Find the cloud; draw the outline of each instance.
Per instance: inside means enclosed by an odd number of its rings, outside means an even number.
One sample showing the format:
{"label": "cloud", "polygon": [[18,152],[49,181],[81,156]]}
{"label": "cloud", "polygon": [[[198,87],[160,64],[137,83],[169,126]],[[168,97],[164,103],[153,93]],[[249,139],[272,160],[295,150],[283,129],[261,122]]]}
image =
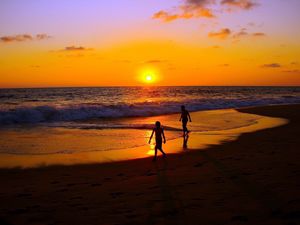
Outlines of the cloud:
{"label": "cloud", "polygon": [[296,74],[300,73],[300,70],[296,69],[292,70],[286,70],[282,72],[289,73],[298,73]]}
{"label": "cloud", "polygon": [[265,68],[278,68],[282,67],[281,64],[277,63],[272,63],[268,64],[264,64],[260,67]]}
{"label": "cloud", "polygon": [[183,8],[181,8],[181,12],[177,13],[171,13],[163,10],[159,11],[152,16],[153,19],[158,19],[164,22],[170,22],[179,19],[187,19],[204,17],[207,18],[213,18],[215,17],[212,12],[211,10],[204,8],[196,8],[192,10]]}
{"label": "cloud", "polygon": [[20,35],[10,36],[4,36],[0,37],[1,42],[20,42],[27,41],[31,40],[29,41],[33,40],[33,37],[31,35],[27,34],[18,34]]}
{"label": "cloud", "polygon": [[242,28],[240,31],[234,34],[233,33],[233,38],[240,38],[246,36],[248,36],[249,35],[245,28]]}
{"label": "cloud", "polygon": [[211,32],[207,35],[210,37],[215,38],[225,39],[228,38],[231,34],[232,33],[230,29],[228,28],[224,28],[219,31],[215,32]]}
{"label": "cloud", "polygon": [[152,18],[155,19],[159,19],[165,22],[170,22],[174,20],[179,19],[179,15],[175,14],[171,14],[163,10],[160,11],[154,14]]}
{"label": "cloud", "polygon": [[265,37],[266,35],[266,34],[262,32],[248,33],[246,28],[242,28],[240,31],[232,35],[234,36],[231,37],[236,38],[240,38],[252,36],[253,37]]}
{"label": "cloud", "polygon": [[213,13],[211,9],[207,8],[207,4],[208,5],[215,3],[215,0],[185,0],[182,4],[176,7],[175,8],[175,12],[171,12],[163,10],[161,10],[155,13],[152,17],[154,19],[158,19],[164,22],[170,22],[178,19],[182,19],[203,18],[214,18],[216,17]]}
{"label": "cloud", "polygon": [[81,53],[76,53],[78,54],[69,54],[64,57],[71,58],[78,58],[85,57],[85,55]]}
{"label": "cloud", "polygon": [[218,66],[223,67],[229,67],[231,65],[226,63],[225,64],[221,64]]}
{"label": "cloud", "polygon": [[253,33],[252,36],[257,37],[264,37],[267,35],[265,33],[261,32],[255,32],[257,33]]}
{"label": "cloud", "polygon": [[[81,46],[69,45],[71,46],[66,46],[65,48],[57,50],[50,50],[49,53],[58,54],[58,57],[77,58],[80,58],[86,56],[89,51],[93,51],[94,50],[93,48],[89,48]],[[91,53],[90,56],[93,56]]]}
{"label": "cloud", "polygon": [[218,45],[215,45],[213,46],[210,47],[214,49],[218,49],[222,48],[222,47]]}
{"label": "cloud", "polygon": [[36,68],[37,69],[41,67],[40,65],[32,65],[29,67]]}
{"label": "cloud", "polygon": [[43,33],[40,34],[37,34],[36,37],[37,40],[43,40],[53,38],[47,34]]}
{"label": "cloud", "polygon": [[21,42],[30,41],[39,40],[43,40],[51,38],[52,37],[48,35],[43,33],[44,34],[38,34],[34,36],[29,34],[21,34],[9,36],[4,36],[0,37],[0,42],[8,43],[13,42]]}
{"label": "cloud", "polygon": [[221,6],[222,5],[228,6],[230,9],[234,8],[246,10],[249,10],[259,5],[255,2],[251,0],[222,0],[221,2]]}
{"label": "cloud", "polygon": [[217,2],[214,0],[185,0],[185,4],[188,5],[200,6],[202,7],[206,5],[211,4]]}
{"label": "cloud", "polygon": [[[222,12],[224,7],[230,10],[226,11],[231,11],[233,9],[249,10],[259,5],[252,0],[183,0],[180,5],[174,7],[172,11],[161,10],[155,13],[152,17],[154,19],[158,19],[164,22],[169,22],[180,19],[204,18],[216,18],[215,12]],[[216,6],[220,6],[221,10],[219,9],[212,11]]]}
{"label": "cloud", "polygon": [[153,59],[155,60],[150,60],[143,62],[146,64],[153,64],[164,63],[168,61],[166,60],[161,60]]}
{"label": "cloud", "polygon": [[254,33],[249,33],[246,28],[242,28],[241,30],[237,32],[233,32],[230,28],[222,28],[221,30],[216,32],[212,31],[213,32],[208,33],[208,36],[214,38],[216,37],[222,39],[232,38],[236,41],[238,41],[242,38],[249,37],[263,37],[267,35],[264,33],[258,33],[260,32]]}
{"label": "cloud", "polygon": [[68,46],[66,47],[62,50],[59,51],[77,51],[75,52],[80,51],[89,51],[93,50],[92,48],[88,48],[81,46]]}

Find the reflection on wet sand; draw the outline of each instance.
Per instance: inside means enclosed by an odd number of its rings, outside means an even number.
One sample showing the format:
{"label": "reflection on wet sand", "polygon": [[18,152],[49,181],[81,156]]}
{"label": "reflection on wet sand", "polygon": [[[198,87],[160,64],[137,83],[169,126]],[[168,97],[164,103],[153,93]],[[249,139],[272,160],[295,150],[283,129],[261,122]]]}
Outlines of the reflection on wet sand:
{"label": "reflection on wet sand", "polygon": [[189,134],[185,134],[187,135],[183,135],[183,149],[186,150],[188,148],[188,144]]}
{"label": "reflection on wet sand", "polygon": [[[17,167],[35,167],[59,164],[69,165],[74,164],[101,163],[126,160],[149,157],[154,155],[153,149],[155,145],[146,145],[148,139],[151,131],[147,130],[139,130],[142,139],[132,140],[142,144],[142,146],[132,147],[121,149],[103,151],[101,148],[101,141],[105,141],[105,145],[114,145],[108,137],[98,136],[93,134],[93,130],[83,131],[85,130],[70,129],[72,130],[61,130],[60,134],[53,132],[39,133],[34,136],[21,134],[12,131],[8,132],[0,131],[0,144],[1,148],[13,149],[20,148],[25,151],[33,148],[39,150],[43,150],[46,154],[10,154],[2,153],[0,159],[0,167],[4,168]],[[257,121],[251,125],[238,128],[215,131],[196,131],[191,133],[182,139],[180,138],[169,140],[163,147],[167,154],[181,153],[185,150],[195,150],[204,149],[211,145],[220,144],[227,141],[235,140],[240,134],[278,126],[287,123],[287,120],[278,118],[260,117]],[[114,130],[113,132],[117,135],[123,132],[127,134],[134,132],[135,135],[137,130]],[[168,138],[171,131],[167,131],[166,136]],[[75,149],[80,149],[81,152],[71,151]],[[60,149],[71,149],[68,151],[60,151]],[[235,112],[239,115],[244,113]]]}

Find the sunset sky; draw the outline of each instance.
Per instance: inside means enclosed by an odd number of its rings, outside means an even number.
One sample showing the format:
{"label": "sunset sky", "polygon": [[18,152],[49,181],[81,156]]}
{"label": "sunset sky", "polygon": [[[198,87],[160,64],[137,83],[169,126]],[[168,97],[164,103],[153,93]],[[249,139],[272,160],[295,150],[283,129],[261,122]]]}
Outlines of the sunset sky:
{"label": "sunset sky", "polygon": [[1,0],[0,5],[0,87],[24,87],[140,85],[151,83],[151,85],[300,85],[300,0],[132,0]]}

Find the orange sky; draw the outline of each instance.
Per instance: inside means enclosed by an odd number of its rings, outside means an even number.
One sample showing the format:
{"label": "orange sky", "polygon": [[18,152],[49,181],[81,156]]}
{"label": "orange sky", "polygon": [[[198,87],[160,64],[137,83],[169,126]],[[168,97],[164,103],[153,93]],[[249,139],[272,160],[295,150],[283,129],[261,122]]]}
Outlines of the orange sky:
{"label": "orange sky", "polygon": [[5,0],[0,2],[0,87],[94,86],[135,85],[146,84],[144,77],[150,74],[153,78],[152,85],[300,85],[300,32],[298,27],[300,4],[297,0],[282,1],[274,0],[271,5],[267,0],[256,1],[248,0],[220,1],[198,0],[173,1],[173,2],[143,0],[137,4],[127,0],[113,0],[108,3],[99,3],[99,1],[91,1],[75,0],[71,5],[69,1],[37,1]]}

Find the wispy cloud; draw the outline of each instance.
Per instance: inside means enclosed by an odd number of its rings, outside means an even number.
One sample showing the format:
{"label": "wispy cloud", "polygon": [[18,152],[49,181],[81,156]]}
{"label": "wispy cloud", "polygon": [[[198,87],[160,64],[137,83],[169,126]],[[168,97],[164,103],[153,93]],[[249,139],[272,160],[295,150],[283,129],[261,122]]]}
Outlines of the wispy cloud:
{"label": "wispy cloud", "polygon": [[225,64],[221,64],[217,66],[224,67],[229,67],[231,65],[226,63]]}
{"label": "wispy cloud", "polygon": [[215,3],[215,0],[185,0],[181,5],[174,7],[174,9],[170,11],[162,10],[159,11],[155,13],[152,17],[154,19],[158,19],[164,22],[170,22],[178,19],[182,19],[203,18],[214,18],[216,17],[210,8],[207,7],[207,6]]}
{"label": "wispy cloud", "polygon": [[81,46],[76,46],[72,45],[74,46],[68,46],[66,47],[62,50],[60,51],[90,51],[94,49],[90,48],[89,48]]}
{"label": "wispy cloud", "polygon": [[70,58],[80,58],[85,57],[85,55],[81,53],[77,53],[75,54],[69,54],[65,55],[65,57]]}
{"label": "wispy cloud", "polygon": [[261,32],[255,32],[257,33],[253,33],[252,36],[257,37],[264,37],[267,35],[265,33]]}
{"label": "wispy cloud", "polygon": [[231,35],[232,31],[228,28],[224,28],[220,30],[215,32],[215,31],[210,32],[208,35],[210,37],[222,39],[226,39],[227,38]]}
{"label": "wispy cloud", "polygon": [[[151,17],[154,19],[158,19],[164,22],[169,22],[180,19],[204,18],[216,18],[216,12],[224,11],[223,9],[228,9],[226,11],[232,11],[236,9],[243,10],[249,10],[259,5],[259,4],[252,0],[184,0],[181,4],[176,6],[171,10],[160,10]],[[220,6],[221,10],[213,10],[216,6]]]}
{"label": "wispy cloud", "polygon": [[264,34],[266,33],[260,32],[249,33],[246,28],[242,28],[240,31],[233,34],[233,38],[237,38],[250,37],[255,37],[259,38],[260,37],[264,37],[268,35]]}
{"label": "wispy cloud", "polygon": [[234,34],[233,33],[233,38],[239,38],[244,37],[249,35],[249,34],[246,30],[245,28],[242,28],[240,31]]}
{"label": "wispy cloud", "polygon": [[[92,48],[86,48],[88,47],[81,46],[69,45],[71,46],[66,46],[65,48],[57,50],[52,50],[48,52],[51,53],[56,54],[60,57],[75,58],[81,58],[87,56],[88,52],[95,50]],[[90,56],[92,56],[91,54]]]}
{"label": "wispy cloud", "polygon": [[36,37],[37,40],[43,40],[53,38],[49,35],[44,33],[40,34],[37,34]]}
{"label": "wispy cloud", "polygon": [[40,65],[32,65],[29,67],[37,69],[41,67]]}
{"label": "wispy cloud", "polygon": [[218,31],[213,31],[209,33],[208,32],[208,36],[214,38],[218,38],[223,39],[232,38],[236,40],[240,40],[241,38],[250,37],[264,37],[267,35],[264,33],[259,32],[253,33],[249,33],[246,28],[242,28],[240,31],[236,32],[233,31],[229,28],[223,28]]}
{"label": "wispy cloud", "polygon": [[19,34],[21,35],[9,36],[4,36],[0,37],[0,40],[3,42],[21,42],[26,41],[33,40],[33,37],[31,35],[25,34]]}
{"label": "wispy cloud", "polygon": [[18,42],[32,41],[37,40],[43,40],[51,38],[52,37],[47,34],[42,33],[40,34],[34,35],[26,34],[22,34],[7,36],[2,36],[0,37],[0,41],[5,43]]}
{"label": "wispy cloud", "polygon": [[157,12],[151,17],[154,19],[159,19],[165,22],[170,22],[174,20],[179,19],[179,15],[177,14],[172,14],[163,10]]}
{"label": "wispy cloud", "polygon": [[278,68],[282,67],[281,64],[277,63],[272,63],[268,64],[264,64],[260,66],[263,68]]}
{"label": "wispy cloud", "polygon": [[221,3],[221,4],[226,6],[230,8],[231,9],[235,9],[233,8],[239,9],[248,10],[252,9],[260,4],[258,4],[258,3],[252,0],[222,0]]}
{"label": "wispy cloud", "polygon": [[83,46],[78,46],[72,45],[70,46],[66,46],[65,48],[57,50],[52,50],[49,52],[54,53],[67,52],[71,53],[72,52],[80,52],[91,51],[95,50],[92,48],[88,48]]}
{"label": "wispy cloud", "polygon": [[222,48],[222,47],[218,45],[214,45],[210,47],[213,49],[218,49]]}
{"label": "wispy cloud", "polygon": [[154,14],[152,18],[154,19],[158,19],[164,22],[170,22],[179,19],[187,19],[204,17],[207,18],[214,18],[215,16],[212,12],[212,11],[206,8],[199,8],[191,10],[192,9],[181,8],[180,12],[176,13],[173,13],[162,10]]}
{"label": "wispy cloud", "polygon": [[285,70],[282,72],[289,73],[294,73],[299,74],[300,72],[300,70],[296,69],[292,70]]}
{"label": "wispy cloud", "polygon": [[165,63],[168,61],[166,60],[152,59],[154,60],[150,60],[143,62],[146,64],[154,64]]}

